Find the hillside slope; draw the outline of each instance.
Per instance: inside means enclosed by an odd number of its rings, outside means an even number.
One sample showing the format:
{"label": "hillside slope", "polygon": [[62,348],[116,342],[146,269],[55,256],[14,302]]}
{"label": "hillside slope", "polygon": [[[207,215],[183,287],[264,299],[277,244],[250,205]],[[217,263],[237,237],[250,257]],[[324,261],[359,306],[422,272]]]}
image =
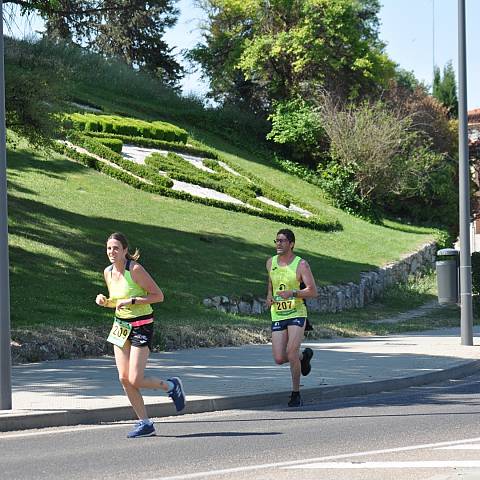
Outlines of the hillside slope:
{"label": "hillside slope", "polygon": [[[177,324],[192,325],[265,324],[265,319],[239,317],[206,311],[200,304],[205,295],[264,294],[266,284],[265,261],[274,251],[272,242],[278,229],[286,226],[283,222],[142,191],[83,166],[57,153],[35,149],[11,133],[15,146],[8,147],[9,218],[12,315],[13,327],[107,325],[111,313],[94,305],[95,294],[105,290],[101,273],[106,263],[105,240],[112,231],[122,231],[128,236],[132,245],[142,251],[141,261],[157,280],[166,294],[166,304],[156,307],[160,318]],[[360,273],[396,259],[433,238],[434,230],[391,221],[381,225],[373,225],[330,206],[319,188],[279,169],[266,145],[258,140],[262,135],[262,123],[251,119],[247,121],[240,113],[224,110],[206,110],[194,99],[184,99],[162,89],[158,83],[100,58],[54,46],[31,46],[18,42],[16,53],[8,56],[6,69],[20,58],[19,51],[24,48],[34,56],[49,55],[57,63],[67,65],[71,75],[65,77],[63,88],[67,99],[55,105],[59,113],[82,111],[82,105],[89,105],[106,115],[115,114],[148,121],[166,121],[186,130],[189,139],[215,151],[236,168],[248,172],[277,190],[309,204],[339,228],[324,231],[292,226],[297,236],[296,251],[309,261],[318,283],[322,285],[358,280]],[[17,68],[28,68],[26,61]]]}

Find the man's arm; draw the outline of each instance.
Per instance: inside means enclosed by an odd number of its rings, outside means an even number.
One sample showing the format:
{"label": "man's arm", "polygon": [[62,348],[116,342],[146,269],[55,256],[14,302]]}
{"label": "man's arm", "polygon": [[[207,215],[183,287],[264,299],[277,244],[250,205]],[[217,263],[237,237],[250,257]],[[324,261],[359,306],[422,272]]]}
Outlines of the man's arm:
{"label": "man's arm", "polygon": [[270,307],[273,303],[273,298],[272,285],[269,273],[270,273],[271,265],[272,261],[270,257],[266,263],[266,267],[268,275],[267,290],[267,294],[266,303],[267,307]]}
{"label": "man's arm", "polygon": [[301,298],[312,298],[317,297],[318,293],[315,281],[309,265],[307,261],[302,259],[299,265],[298,272],[301,281],[306,287],[296,292],[296,297]]}

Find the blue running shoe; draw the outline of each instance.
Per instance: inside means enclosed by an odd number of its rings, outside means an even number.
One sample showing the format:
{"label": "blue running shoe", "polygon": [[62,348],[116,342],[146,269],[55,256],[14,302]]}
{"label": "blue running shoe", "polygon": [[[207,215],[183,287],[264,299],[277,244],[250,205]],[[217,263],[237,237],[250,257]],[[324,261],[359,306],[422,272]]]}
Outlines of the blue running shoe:
{"label": "blue running shoe", "polygon": [[135,438],[153,436],[155,435],[155,428],[153,423],[143,421],[139,421],[135,423],[135,427],[132,431],[127,434],[127,438]]}
{"label": "blue running shoe", "polygon": [[177,376],[167,380],[174,384],[174,387],[168,392],[168,396],[172,399],[175,405],[176,411],[179,412],[185,408],[185,395],[182,384],[181,380]]}

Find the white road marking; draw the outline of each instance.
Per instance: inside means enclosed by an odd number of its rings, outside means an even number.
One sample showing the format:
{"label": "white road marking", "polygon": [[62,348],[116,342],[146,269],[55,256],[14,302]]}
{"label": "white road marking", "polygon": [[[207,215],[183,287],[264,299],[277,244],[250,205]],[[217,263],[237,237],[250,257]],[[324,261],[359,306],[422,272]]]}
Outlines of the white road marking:
{"label": "white road marking", "polygon": [[[49,435],[57,435],[63,433],[68,433],[85,431],[99,429],[117,428],[122,427],[127,429],[130,423],[123,423],[121,424],[97,425],[85,426],[81,426],[81,425],[69,428],[53,427],[48,427],[48,430],[35,431],[31,431],[18,433],[0,432],[0,441],[27,437]],[[133,420],[131,423],[133,424]]]}
{"label": "white road marking", "polygon": [[436,449],[449,450],[480,450],[480,444],[476,443],[478,444],[471,444],[454,446],[440,447]]}
{"label": "white road marking", "polygon": [[[459,445],[467,443],[480,442],[480,437],[454,441],[415,445],[403,447],[351,453],[321,457],[292,461],[253,465],[225,469],[200,472],[166,477],[156,477],[148,480],[187,480],[207,477],[221,475],[274,468],[279,468],[292,467],[297,468],[300,464],[304,469],[304,465],[332,460],[388,453],[411,451],[415,450],[437,448],[445,446]],[[466,462],[471,465],[473,462]]]}
{"label": "white road marking", "polygon": [[480,461],[453,461],[415,461],[393,462],[330,462],[306,464],[287,467],[283,467],[283,469],[394,469],[417,468],[438,468],[442,469],[449,468],[476,468],[480,467]]}

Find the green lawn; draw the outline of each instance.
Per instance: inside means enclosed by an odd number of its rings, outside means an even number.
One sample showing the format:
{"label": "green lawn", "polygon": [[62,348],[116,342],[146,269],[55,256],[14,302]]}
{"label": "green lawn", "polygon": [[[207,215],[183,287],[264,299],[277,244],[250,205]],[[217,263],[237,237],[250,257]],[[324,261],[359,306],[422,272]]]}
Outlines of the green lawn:
{"label": "green lawn", "polygon": [[[107,264],[104,248],[105,240],[111,232],[119,230],[128,236],[133,247],[139,247],[142,252],[141,261],[152,274],[166,293],[166,303],[156,308],[161,317],[185,324],[222,323],[262,323],[262,319],[237,317],[204,310],[199,303],[205,296],[216,294],[264,294],[266,280],[265,259],[273,253],[273,240],[277,230],[283,226],[275,222],[238,213],[154,195],[134,189],[55,154],[33,150],[21,141],[16,150],[8,150],[10,260],[11,268],[11,306],[13,327],[33,325],[86,325],[104,321],[111,313],[94,305],[95,294],[105,290],[101,273]],[[372,225],[334,210],[345,229],[334,233],[323,233],[296,227],[298,254],[308,259],[319,285],[358,280],[360,272],[396,259],[432,238],[432,230],[415,228],[412,232],[401,231],[401,226],[392,223],[390,228]],[[301,195],[310,194],[309,201],[323,208],[332,208],[323,203],[316,187],[258,162],[236,156],[231,159],[261,175],[263,170],[276,179],[275,184],[289,185]]]}

